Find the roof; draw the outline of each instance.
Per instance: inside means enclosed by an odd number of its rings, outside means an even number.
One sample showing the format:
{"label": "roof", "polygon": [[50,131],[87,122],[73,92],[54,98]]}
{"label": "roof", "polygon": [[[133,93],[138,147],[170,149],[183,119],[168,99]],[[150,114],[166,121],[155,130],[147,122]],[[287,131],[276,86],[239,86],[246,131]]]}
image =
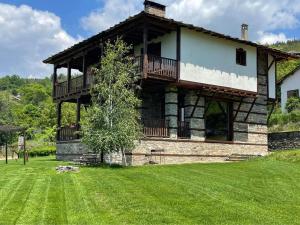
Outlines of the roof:
{"label": "roof", "polygon": [[277,84],[281,85],[283,82],[284,81],[288,78],[295,74],[299,69],[300,71],[300,65],[298,66],[292,71],[278,81]]}
{"label": "roof", "polygon": [[71,53],[73,51],[78,50],[78,49],[103,38],[113,31],[136,20],[142,20],[146,19],[158,20],[159,22],[186,28],[190,29],[213,36],[219,38],[228,40],[255,47],[260,48],[275,55],[279,58],[283,59],[294,58],[300,58],[300,57],[293,54],[288,53],[278,50],[246,40],[242,40],[238,38],[231,37],[231,36],[215,32],[207,29],[182,22],[167,18],[158,16],[150,14],[143,11],[134,16],[130,17],[122,22],[119,23],[112,27],[93,36],[83,41],[76,44],[69,48],[50,57],[43,61],[45,63],[54,63],[54,60],[57,59],[65,54]]}

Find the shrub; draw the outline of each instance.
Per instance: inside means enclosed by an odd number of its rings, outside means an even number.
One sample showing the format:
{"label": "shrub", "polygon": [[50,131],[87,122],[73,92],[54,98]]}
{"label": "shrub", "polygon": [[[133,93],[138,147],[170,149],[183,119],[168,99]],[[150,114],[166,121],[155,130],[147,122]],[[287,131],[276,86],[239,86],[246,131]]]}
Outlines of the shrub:
{"label": "shrub", "polygon": [[300,98],[298,97],[290,97],[292,98],[288,98],[285,108],[286,108],[287,112],[289,112],[289,113],[295,110],[300,110]]}
{"label": "shrub", "polygon": [[29,155],[30,157],[45,156],[55,155],[56,153],[56,147],[54,146],[38,146],[40,147],[35,147],[29,150]]}

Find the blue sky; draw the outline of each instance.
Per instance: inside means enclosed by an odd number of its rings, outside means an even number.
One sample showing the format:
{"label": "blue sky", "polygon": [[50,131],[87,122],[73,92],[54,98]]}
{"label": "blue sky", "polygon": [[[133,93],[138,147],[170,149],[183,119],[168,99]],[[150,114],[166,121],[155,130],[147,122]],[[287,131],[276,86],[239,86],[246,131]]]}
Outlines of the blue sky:
{"label": "blue sky", "polygon": [[[28,77],[42,77],[51,74],[52,66],[42,64],[42,60],[70,46],[123,20],[129,16],[137,13],[143,9],[143,0],[0,0],[0,76],[11,74],[17,74]],[[169,17],[236,37],[240,37],[240,24],[245,23],[249,24],[250,40],[266,44],[293,39],[300,39],[300,0],[294,0],[172,0],[155,0],[158,2],[167,5],[167,17]]]}

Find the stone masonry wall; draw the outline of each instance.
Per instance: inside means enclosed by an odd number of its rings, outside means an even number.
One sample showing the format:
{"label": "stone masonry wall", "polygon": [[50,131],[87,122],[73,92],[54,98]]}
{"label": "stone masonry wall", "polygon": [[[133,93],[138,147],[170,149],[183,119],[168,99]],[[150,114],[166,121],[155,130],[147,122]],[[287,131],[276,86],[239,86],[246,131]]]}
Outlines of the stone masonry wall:
{"label": "stone masonry wall", "polygon": [[293,132],[285,132],[273,133],[269,133],[268,139],[269,141],[269,150],[283,150],[300,149],[300,131],[297,131]]}

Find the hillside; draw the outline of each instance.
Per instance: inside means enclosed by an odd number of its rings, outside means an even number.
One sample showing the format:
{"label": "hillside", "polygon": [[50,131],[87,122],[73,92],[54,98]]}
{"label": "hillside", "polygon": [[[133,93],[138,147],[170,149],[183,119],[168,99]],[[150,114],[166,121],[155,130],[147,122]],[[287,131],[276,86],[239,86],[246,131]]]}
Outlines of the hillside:
{"label": "hillside", "polygon": [[[282,62],[278,64],[277,79],[279,80],[292,71],[298,66],[300,65],[300,60],[289,60],[291,61]],[[294,41],[289,41],[286,43],[277,43],[273,45],[270,46],[270,47],[287,52],[293,51],[294,52],[300,52],[300,40],[292,40]]]}

